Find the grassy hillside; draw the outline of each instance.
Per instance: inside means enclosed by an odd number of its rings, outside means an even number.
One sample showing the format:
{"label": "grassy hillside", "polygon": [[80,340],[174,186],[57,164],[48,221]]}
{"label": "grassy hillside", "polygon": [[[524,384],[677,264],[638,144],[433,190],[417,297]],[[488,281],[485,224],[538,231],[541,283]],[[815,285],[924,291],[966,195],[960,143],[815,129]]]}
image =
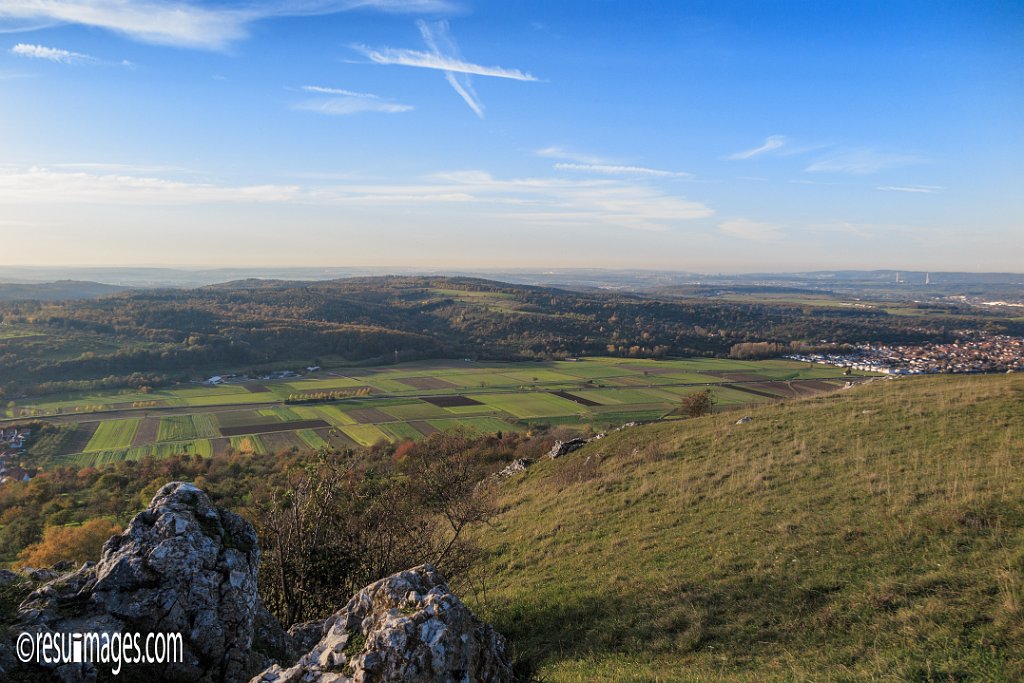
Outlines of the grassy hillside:
{"label": "grassy hillside", "polygon": [[520,655],[537,666],[544,681],[1020,681],[1024,673],[1024,376],[886,380],[830,396],[758,408],[748,424],[736,425],[737,413],[625,430],[556,461],[543,461],[502,485],[497,526],[482,535],[490,551],[488,591],[476,596],[472,606],[515,641]]}

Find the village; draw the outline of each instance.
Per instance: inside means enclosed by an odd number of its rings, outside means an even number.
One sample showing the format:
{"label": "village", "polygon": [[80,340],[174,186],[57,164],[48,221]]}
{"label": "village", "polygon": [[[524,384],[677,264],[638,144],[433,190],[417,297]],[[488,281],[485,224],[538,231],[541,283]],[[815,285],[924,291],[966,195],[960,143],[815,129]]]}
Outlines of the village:
{"label": "village", "polygon": [[0,428],[0,486],[11,480],[29,481],[37,472],[33,469],[26,469],[21,466],[20,461],[24,453],[27,441],[31,435],[31,430],[23,427]]}
{"label": "village", "polygon": [[895,375],[942,373],[995,373],[1024,371],[1024,338],[999,335],[980,339],[959,341],[945,344],[901,345],[856,345],[852,351],[839,354],[817,353],[790,355],[786,358],[802,361],[829,364],[864,371]]}

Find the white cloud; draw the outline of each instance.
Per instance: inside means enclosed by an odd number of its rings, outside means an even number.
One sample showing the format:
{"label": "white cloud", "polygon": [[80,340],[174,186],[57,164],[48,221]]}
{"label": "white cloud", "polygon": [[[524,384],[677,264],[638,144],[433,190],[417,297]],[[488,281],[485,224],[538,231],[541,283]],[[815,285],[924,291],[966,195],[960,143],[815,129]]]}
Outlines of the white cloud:
{"label": "white cloud", "polygon": [[42,167],[23,168],[0,168],[0,204],[67,203],[123,205],[164,205],[249,202],[281,202],[293,200],[299,192],[298,186],[272,185],[233,186],[185,182],[150,176],[55,171]]}
{"label": "white cloud", "polygon": [[323,100],[310,100],[296,104],[292,108],[303,111],[308,111],[328,115],[351,115],[365,112],[400,113],[412,111],[414,106],[387,102],[376,99],[361,97],[337,97]]}
{"label": "white cloud", "polygon": [[908,186],[882,186],[876,187],[877,190],[886,191],[891,191],[909,193],[933,193],[945,189],[940,186],[914,185],[910,185]]}
{"label": "white cloud", "polygon": [[432,53],[414,50],[389,48],[372,48],[361,45],[354,45],[353,48],[361,52],[375,63],[385,65],[398,65],[467,74],[533,82],[538,81],[536,77],[519,70],[495,66],[491,67],[474,64],[459,59],[455,59]]}
{"label": "white cloud", "polygon": [[0,30],[27,31],[58,23],[80,24],[110,30],[143,42],[182,47],[208,49],[223,49],[231,43],[247,37],[250,24],[263,19],[286,16],[314,16],[360,9],[372,9],[388,12],[436,12],[451,9],[451,5],[443,0],[267,0],[259,3],[237,2],[212,6],[177,0],[4,0],[0,5]]}
{"label": "white cloud", "polygon": [[19,43],[11,48],[10,52],[15,55],[28,58],[41,59],[71,65],[77,64],[94,63],[98,61],[92,56],[63,49],[50,47],[34,44]]}
{"label": "white cloud", "polygon": [[307,100],[293,105],[294,109],[335,116],[350,115],[366,112],[397,113],[412,111],[414,106],[386,101],[374,94],[356,92],[338,88],[310,85],[300,87],[303,91],[318,94],[331,96],[324,98]]}
{"label": "white cloud", "polygon": [[826,172],[843,173],[855,175],[869,175],[882,170],[922,163],[925,159],[912,155],[879,152],[872,149],[853,149],[839,152],[810,164],[805,170],[809,172]]}
{"label": "white cloud", "polygon": [[[461,60],[461,54],[456,43],[450,34],[447,22],[443,21],[436,22],[432,25],[418,20],[417,24],[424,40],[430,50],[436,55],[440,57],[448,56],[452,58]],[[457,74],[451,71],[445,71],[445,77],[447,81],[479,118],[484,118],[484,107],[472,84],[471,75],[464,73]],[[442,52],[440,43],[443,43],[444,51]]]}
{"label": "white cloud", "polygon": [[307,92],[351,97],[375,99],[379,99],[379,96],[373,94],[361,93],[338,88],[306,85],[301,87],[300,89]]}
{"label": "white cloud", "polygon": [[611,175],[639,175],[657,177],[693,177],[690,173],[669,171],[644,167],[623,165],[605,164],[556,163],[554,167],[559,170],[583,171]]}
{"label": "white cloud", "polygon": [[596,164],[594,165],[609,163],[603,158],[590,155],[573,152],[560,146],[550,146],[536,151],[535,154],[542,157],[558,159],[575,162],[583,164]]}
{"label": "white cloud", "polygon": [[484,171],[472,170],[434,174],[417,182],[372,184],[353,180],[322,178],[323,184],[274,184],[240,185],[178,180],[155,174],[104,172],[105,164],[78,164],[83,170],[0,167],[0,205],[35,207],[64,204],[116,206],[161,206],[184,205],[284,203],[318,206],[352,205],[369,210],[392,212],[398,202],[407,210],[428,213],[445,204],[483,216],[496,215],[508,220],[539,225],[662,231],[678,228],[685,222],[712,216],[713,210],[700,202],[623,179],[600,178],[582,179],[556,178],[497,178]]}
{"label": "white cloud", "polygon": [[780,226],[770,223],[753,221],[745,218],[736,218],[722,221],[719,227],[724,234],[746,240],[761,242],[769,242],[779,240],[782,236]]}
{"label": "white cloud", "polygon": [[727,158],[733,160],[738,160],[747,159],[776,150],[784,146],[787,142],[786,137],[781,135],[774,135],[766,138],[764,143],[760,146],[755,148],[731,154]]}
{"label": "white cloud", "polygon": [[472,195],[477,201],[515,207],[509,219],[551,225],[568,224],[583,226],[603,225],[646,231],[666,231],[686,221],[709,217],[715,212],[705,205],[678,195],[621,180],[605,179],[574,180],[561,178],[536,178],[498,179],[483,171],[463,171],[432,176],[446,192],[460,192]]}

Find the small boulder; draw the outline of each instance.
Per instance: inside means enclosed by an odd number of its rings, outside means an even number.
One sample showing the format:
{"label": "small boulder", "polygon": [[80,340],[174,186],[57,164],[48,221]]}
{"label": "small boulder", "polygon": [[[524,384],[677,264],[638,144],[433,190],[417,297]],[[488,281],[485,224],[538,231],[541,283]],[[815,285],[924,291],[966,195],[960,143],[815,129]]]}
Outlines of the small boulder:
{"label": "small boulder", "polygon": [[745,416],[736,421],[736,425],[745,424],[751,422],[753,418],[749,416]]}
{"label": "small boulder", "polygon": [[583,447],[589,441],[584,438],[575,438],[564,442],[560,440],[556,442],[547,454],[548,458],[555,459]]}
{"label": "small boulder", "polygon": [[478,620],[449,589],[443,577],[430,565],[422,565],[378,581],[358,592],[345,607],[323,623],[322,638],[293,667],[285,669],[275,665],[252,679],[251,683],[351,683],[372,681],[376,683],[510,683],[515,679],[509,662],[504,638],[489,625]]}
{"label": "small boulder", "polygon": [[503,479],[511,476],[519,472],[525,471],[532,461],[523,457],[510,462],[507,466],[497,473],[496,477],[499,479]]}

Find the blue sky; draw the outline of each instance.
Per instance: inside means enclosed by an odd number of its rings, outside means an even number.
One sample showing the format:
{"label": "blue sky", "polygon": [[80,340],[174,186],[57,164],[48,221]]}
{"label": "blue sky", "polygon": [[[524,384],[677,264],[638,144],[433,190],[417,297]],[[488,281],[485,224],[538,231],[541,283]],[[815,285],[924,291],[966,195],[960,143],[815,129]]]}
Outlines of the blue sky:
{"label": "blue sky", "polygon": [[257,3],[138,0],[3,0],[0,4],[0,229],[7,263],[58,265],[265,265],[447,267],[650,267],[712,272],[864,268],[1021,271],[1024,249],[1024,5],[1018,2],[710,2],[656,1],[278,0]]}

